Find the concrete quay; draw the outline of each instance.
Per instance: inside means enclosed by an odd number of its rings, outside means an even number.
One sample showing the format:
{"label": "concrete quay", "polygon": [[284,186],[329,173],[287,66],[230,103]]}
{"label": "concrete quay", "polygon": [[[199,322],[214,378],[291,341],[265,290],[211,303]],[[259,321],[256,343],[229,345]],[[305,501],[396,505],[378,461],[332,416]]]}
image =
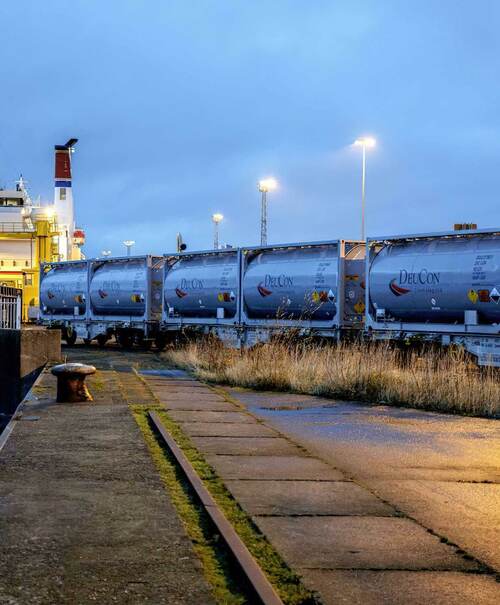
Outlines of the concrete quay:
{"label": "concrete quay", "polygon": [[[112,354],[97,362],[100,371],[87,382],[95,400],[93,404],[55,404],[56,379],[46,372],[42,375],[0,455],[0,603],[11,605],[25,604],[152,603],[208,604],[213,602],[210,589],[203,576],[198,559],[154,466],[141,433],[130,412],[124,390],[125,383],[121,356],[114,367]],[[127,394],[133,394],[133,386],[126,385]]]}
{"label": "concrete quay", "polygon": [[[490,564],[406,511],[389,494],[381,494],[339,455],[328,456],[265,409],[274,407],[280,396],[212,388],[166,367],[154,354],[126,353],[111,348],[103,351],[93,347],[66,349],[69,360],[95,364],[99,372],[88,380],[95,404],[54,404],[55,379],[44,373],[0,456],[0,603],[212,603],[213,597],[191,543],[161,481],[142,436],[130,412],[129,404],[162,405],[223,481],[236,500],[291,567],[324,604],[456,605],[464,603],[490,605],[500,601],[500,588]],[[319,405],[313,398],[302,398],[306,410]],[[296,396],[281,396],[284,409]]]}

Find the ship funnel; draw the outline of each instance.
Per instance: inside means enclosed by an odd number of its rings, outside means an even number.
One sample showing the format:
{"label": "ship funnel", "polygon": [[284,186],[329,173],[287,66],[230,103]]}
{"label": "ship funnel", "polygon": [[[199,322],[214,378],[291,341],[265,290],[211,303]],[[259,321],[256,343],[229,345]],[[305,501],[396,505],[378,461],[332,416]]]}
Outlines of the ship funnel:
{"label": "ship funnel", "polygon": [[55,145],[55,187],[71,187],[71,155],[74,145],[77,143],[78,139],[72,138],[64,145]]}
{"label": "ship funnel", "polygon": [[55,217],[60,233],[58,240],[59,256],[61,260],[70,260],[74,258],[78,258],[78,250],[75,257],[75,250],[78,246],[79,237],[74,240],[75,225],[72,192],[72,182],[71,155],[74,150],[73,148],[79,139],[71,138],[63,145],[55,145],[55,180],[54,201]]}

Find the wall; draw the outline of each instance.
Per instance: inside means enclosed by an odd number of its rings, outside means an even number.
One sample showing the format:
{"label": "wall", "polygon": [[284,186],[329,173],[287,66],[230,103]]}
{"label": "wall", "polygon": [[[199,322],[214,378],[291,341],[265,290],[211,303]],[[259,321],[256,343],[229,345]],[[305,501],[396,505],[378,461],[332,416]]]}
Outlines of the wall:
{"label": "wall", "polygon": [[59,330],[48,330],[40,328],[28,328],[19,330],[10,330],[0,329],[0,432],[8,418],[19,402],[23,398],[46,363],[61,361],[61,334]]}

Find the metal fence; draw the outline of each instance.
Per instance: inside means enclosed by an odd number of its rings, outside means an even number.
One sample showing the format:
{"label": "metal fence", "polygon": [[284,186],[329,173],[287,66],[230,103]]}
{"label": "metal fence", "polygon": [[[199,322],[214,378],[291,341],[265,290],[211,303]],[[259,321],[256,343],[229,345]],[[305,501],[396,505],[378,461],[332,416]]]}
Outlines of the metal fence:
{"label": "metal fence", "polygon": [[0,232],[17,233],[34,232],[34,228],[32,222],[0,222]]}
{"label": "metal fence", "polygon": [[21,329],[22,298],[22,291],[16,288],[5,286],[0,286],[0,328],[5,329]]}

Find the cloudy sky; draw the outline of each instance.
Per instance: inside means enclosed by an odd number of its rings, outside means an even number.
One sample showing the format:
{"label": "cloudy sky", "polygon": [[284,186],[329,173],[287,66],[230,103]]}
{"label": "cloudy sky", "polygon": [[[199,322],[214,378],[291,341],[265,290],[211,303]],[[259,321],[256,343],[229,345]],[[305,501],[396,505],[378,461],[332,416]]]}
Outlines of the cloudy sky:
{"label": "cloudy sky", "polygon": [[500,3],[496,0],[287,0],[70,0],[20,0],[0,3],[1,40],[0,53],[0,185],[10,186],[21,171],[28,180],[32,196],[52,199],[53,145],[74,137],[80,138],[74,158],[74,192],[78,223],[87,231],[87,256],[109,249],[116,254],[123,252],[122,239],[136,239],[136,253],[171,251],[179,230],[191,249],[209,248],[212,242],[211,213],[223,212],[222,241],[234,245],[259,243],[259,198],[256,182],[262,176],[275,175],[281,187],[269,200],[269,242],[278,242],[358,237],[360,232],[361,151],[350,145],[357,136],[369,133],[377,138],[378,147],[369,153],[367,183],[367,230],[370,235],[446,230],[455,222],[474,221],[483,227],[500,225]]}

